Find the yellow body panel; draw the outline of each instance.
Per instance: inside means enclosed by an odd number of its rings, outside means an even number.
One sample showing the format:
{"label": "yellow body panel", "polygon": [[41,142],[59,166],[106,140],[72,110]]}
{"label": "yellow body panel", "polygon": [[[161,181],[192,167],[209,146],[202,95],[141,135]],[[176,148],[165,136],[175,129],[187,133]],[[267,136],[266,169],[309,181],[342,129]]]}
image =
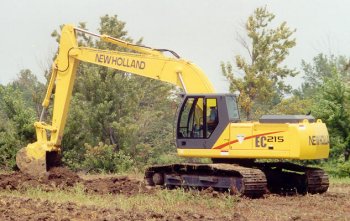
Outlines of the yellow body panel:
{"label": "yellow body panel", "polygon": [[246,158],[269,159],[319,159],[328,158],[329,152],[329,141],[328,132],[325,124],[320,121],[313,123],[309,123],[305,121],[302,123],[286,123],[280,124],[260,123],[256,122],[250,123],[230,123],[226,128],[215,144],[211,149],[178,149],[178,155],[185,157],[225,158]]}

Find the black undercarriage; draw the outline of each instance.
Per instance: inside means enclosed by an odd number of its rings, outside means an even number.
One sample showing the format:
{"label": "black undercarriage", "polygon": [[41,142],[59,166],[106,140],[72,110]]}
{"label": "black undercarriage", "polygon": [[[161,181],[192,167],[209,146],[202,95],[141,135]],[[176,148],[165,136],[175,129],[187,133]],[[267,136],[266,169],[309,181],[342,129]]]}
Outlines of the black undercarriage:
{"label": "black undercarriage", "polygon": [[265,194],[269,193],[286,194],[304,194],[309,193],[314,194],[327,192],[329,184],[328,175],[321,169],[303,166],[287,162],[260,163],[249,160],[237,161],[231,162],[214,159],[212,164],[174,164],[149,167],[145,173],[145,179],[148,185],[152,186],[159,185],[170,188],[181,187],[204,189],[209,187],[219,191],[229,191],[230,193],[252,197],[260,197]]}

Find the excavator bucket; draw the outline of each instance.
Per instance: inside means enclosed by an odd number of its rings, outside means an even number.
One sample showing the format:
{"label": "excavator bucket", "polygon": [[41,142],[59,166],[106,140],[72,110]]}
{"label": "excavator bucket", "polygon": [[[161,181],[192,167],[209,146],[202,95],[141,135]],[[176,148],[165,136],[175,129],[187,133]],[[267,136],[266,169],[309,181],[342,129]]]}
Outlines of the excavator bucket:
{"label": "excavator bucket", "polygon": [[40,178],[44,178],[48,175],[48,171],[51,167],[56,166],[60,164],[60,156],[59,151],[52,151],[48,152],[43,144],[38,142],[30,144],[26,147],[21,149],[17,152],[16,159],[16,163],[18,167],[22,172],[27,174],[33,177]]}

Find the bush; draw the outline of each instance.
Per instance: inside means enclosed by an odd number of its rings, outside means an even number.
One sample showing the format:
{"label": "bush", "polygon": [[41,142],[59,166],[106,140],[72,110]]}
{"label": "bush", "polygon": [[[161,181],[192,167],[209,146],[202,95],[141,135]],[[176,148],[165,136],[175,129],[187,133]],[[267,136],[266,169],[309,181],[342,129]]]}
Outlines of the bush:
{"label": "bush", "polygon": [[17,138],[14,134],[6,132],[7,131],[1,131],[1,127],[0,130],[0,167],[1,169],[10,170],[16,167],[16,154],[19,149],[23,147],[22,144]]}
{"label": "bush", "polygon": [[106,145],[101,142],[96,146],[92,146],[87,144],[85,145],[86,149],[85,158],[83,162],[82,161],[82,166],[84,170],[99,172],[127,172],[135,164],[131,157],[122,151],[116,151],[112,145]]}
{"label": "bush", "polygon": [[350,177],[350,161],[347,161],[345,162],[341,160],[337,161],[329,161],[322,165],[322,166],[327,173],[332,176],[335,177],[339,178]]}

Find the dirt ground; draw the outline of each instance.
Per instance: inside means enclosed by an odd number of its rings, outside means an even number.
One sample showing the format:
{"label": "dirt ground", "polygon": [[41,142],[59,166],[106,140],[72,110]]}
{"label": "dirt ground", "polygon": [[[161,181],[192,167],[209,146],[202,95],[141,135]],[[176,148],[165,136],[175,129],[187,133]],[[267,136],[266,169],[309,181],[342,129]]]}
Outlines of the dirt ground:
{"label": "dirt ground", "polygon": [[126,212],[119,209],[104,209],[92,206],[79,206],[74,203],[57,204],[52,202],[35,199],[16,197],[2,197],[0,200],[0,220],[24,220],[60,220],[65,221],[74,220],[78,221],[93,220],[107,220],[105,221],[114,220],[214,220],[214,218],[206,217],[202,215],[194,214],[162,214],[151,212]]}
{"label": "dirt ground", "polygon": [[152,191],[145,187],[147,186],[140,180],[132,179],[126,176],[110,177],[105,178],[87,179],[83,179],[75,173],[71,171],[66,168],[60,167],[55,167],[50,170],[47,178],[39,180],[33,178],[27,175],[20,172],[15,172],[11,174],[0,174],[0,189],[14,190],[18,190],[29,187],[40,187],[40,188],[48,191],[53,190],[58,188],[63,189],[72,188],[75,184],[80,183],[84,185],[85,191],[90,193],[105,194],[122,194],[131,195],[136,194],[141,192],[146,193]]}
{"label": "dirt ground", "polygon": [[[240,221],[245,220],[288,220],[292,221],[299,220],[350,220],[350,184],[331,184],[329,191],[323,195],[290,196],[268,195],[259,199],[239,198],[232,208],[224,214],[218,214],[205,208],[200,208],[195,212],[187,212],[184,210],[181,212],[172,211],[163,213],[159,213],[150,211],[127,211],[117,208],[103,208],[96,206],[79,205],[73,202],[63,203],[58,203],[54,201],[20,196],[0,195],[0,220],[236,220]],[[39,187],[45,191],[52,191],[58,188],[63,190],[71,188],[78,183],[84,186],[84,190],[88,193],[101,195],[110,194],[117,196],[120,194],[130,197],[140,194],[153,194],[156,190],[147,188],[142,180],[135,179],[125,176],[97,178],[90,179],[82,178],[65,168],[52,168],[48,179],[36,180],[24,174],[17,172],[10,174],[0,174],[0,191],[11,191],[31,187]],[[210,191],[204,194],[213,195]]]}

